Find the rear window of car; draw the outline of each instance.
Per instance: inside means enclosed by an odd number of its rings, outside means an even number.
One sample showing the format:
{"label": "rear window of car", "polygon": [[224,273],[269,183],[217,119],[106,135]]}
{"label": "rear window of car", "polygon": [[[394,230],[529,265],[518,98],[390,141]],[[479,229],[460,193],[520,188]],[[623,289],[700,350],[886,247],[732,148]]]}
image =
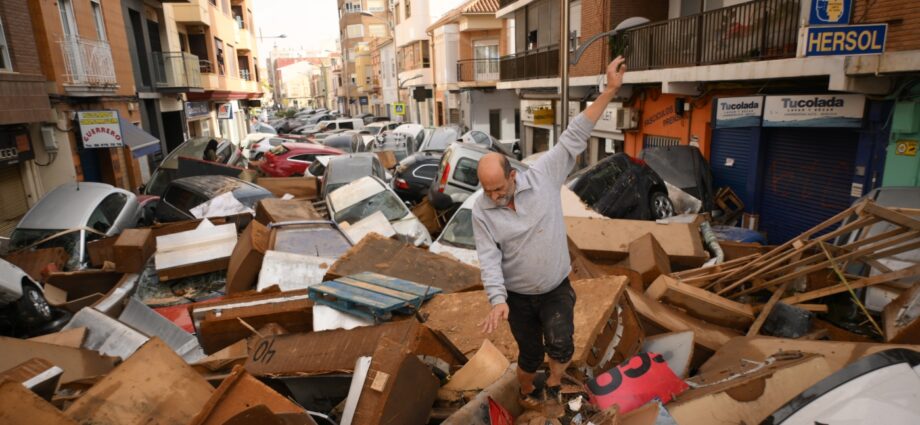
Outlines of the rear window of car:
{"label": "rear window of car", "polygon": [[207,201],[207,199],[183,188],[178,186],[171,186],[167,191],[164,198],[166,202],[184,212],[188,213],[193,208]]}
{"label": "rear window of car", "polygon": [[354,129],[354,125],[353,122],[349,122],[351,121],[347,122],[342,122],[338,123],[338,128],[341,129]]}
{"label": "rear window of car", "polygon": [[453,179],[464,184],[475,187],[479,185],[477,170],[478,162],[469,158],[461,158],[457,163],[456,169],[453,173]]}

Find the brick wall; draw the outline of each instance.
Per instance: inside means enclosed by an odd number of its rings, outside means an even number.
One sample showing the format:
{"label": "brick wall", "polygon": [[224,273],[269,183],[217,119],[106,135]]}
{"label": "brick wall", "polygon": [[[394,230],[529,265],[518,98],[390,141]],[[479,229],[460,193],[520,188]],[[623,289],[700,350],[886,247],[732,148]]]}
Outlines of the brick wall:
{"label": "brick wall", "polygon": [[15,72],[26,74],[41,75],[41,67],[36,50],[36,44],[28,6],[27,0],[0,0],[0,16],[2,16],[6,39],[10,47],[10,53]]}
{"label": "brick wall", "polygon": [[0,15],[3,19],[4,32],[9,48],[10,57],[14,73],[0,73],[0,124],[8,124],[34,122],[50,119],[50,107],[40,63],[28,7],[27,0],[0,0]]}
{"label": "brick wall", "polygon": [[[645,17],[653,21],[667,20],[668,8],[668,0],[582,0],[581,32],[580,41],[583,42],[595,35],[610,30],[627,18],[635,16]],[[602,74],[610,60],[608,44],[606,38],[596,42],[587,49],[577,65],[573,66],[570,70],[571,76],[586,76]]]}
{"label": "brick wall", "polygon": [[854,6],[851,18],[851,24],[888,23],[888,31],[886,51],[900,51],[920,49],[920,2],[916,0],[853,0]]}

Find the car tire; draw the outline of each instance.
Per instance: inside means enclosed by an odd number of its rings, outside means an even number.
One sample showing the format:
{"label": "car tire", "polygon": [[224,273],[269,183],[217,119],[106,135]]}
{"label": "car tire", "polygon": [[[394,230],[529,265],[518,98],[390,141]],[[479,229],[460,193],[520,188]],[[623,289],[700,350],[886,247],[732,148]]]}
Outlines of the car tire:
{"label": "car tire", "polygon": [[52,314],[51,307],[40,290],[31,284],[23,284],[23,295],[18,302],[18,308],[20,313],[26,321],[35,324],[39,324],[47,322],[52,319]]}
{"label": "car tire", "polygon": [[664,192],[653,192],[649,198],[649,205],[651,217],[656,220],[670,217],[674,215],[674,208],[672,202]]}

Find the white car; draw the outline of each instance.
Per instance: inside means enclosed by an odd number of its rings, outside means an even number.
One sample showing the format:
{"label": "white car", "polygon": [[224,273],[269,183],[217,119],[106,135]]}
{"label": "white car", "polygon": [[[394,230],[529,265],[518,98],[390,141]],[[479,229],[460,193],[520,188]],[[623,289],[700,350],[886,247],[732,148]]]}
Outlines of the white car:
{"label": "white car", "polygon": [[[262,141],[277,136],[271,133],[254,132],[249,134],[240,142],[239,146],[242,151],[245,158],[250,159],[255,159],[252,151],[254,147],[259,145]],[[265,149],[262,153],[266,152],[270,147]]]}
{"label": "white car", "polygon": [[326,197],[326,203],[331,219],[341,225],[345,223],[352,225],[377,212],[382,212],[398,235],[405,237],[416,246],[430,245],[432,241],[429,233],[426,228],[389,186],[378,178],[370,176],[366,176],[354,181],[331,192]]}
{"label": "white car", "polygon": [[429,248],[430,252],[453,258],[472,266],[479,267],[479,262],[475,244],[472,222],[472,210],[474,203],[482,196],[483,192],[480,188],[467,198],[456,211],[438,238]]}
{"label": "white car", "polygon": [[32,324],[40,324],[52,320],[52,311],[44,296],[42,287],[18,267],[0,258],[0,307],[4,307],[14,303],[19,314],[23,319]]}

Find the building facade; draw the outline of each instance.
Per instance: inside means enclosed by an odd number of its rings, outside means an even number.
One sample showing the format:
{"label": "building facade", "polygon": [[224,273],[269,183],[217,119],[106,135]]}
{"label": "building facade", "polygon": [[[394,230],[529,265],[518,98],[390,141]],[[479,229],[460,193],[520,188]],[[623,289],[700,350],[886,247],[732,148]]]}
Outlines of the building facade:
{"label": "building facade", "polygon": [[371,44],[374,40],[392,37],[389,22],[389,9],[387,0],[338,0],[340,35],[340,44],[343,65],[339,101],[347,115],[353,116],[371,111],[370,99],[377,91],[374,85],[375,74],[373,69]]}

